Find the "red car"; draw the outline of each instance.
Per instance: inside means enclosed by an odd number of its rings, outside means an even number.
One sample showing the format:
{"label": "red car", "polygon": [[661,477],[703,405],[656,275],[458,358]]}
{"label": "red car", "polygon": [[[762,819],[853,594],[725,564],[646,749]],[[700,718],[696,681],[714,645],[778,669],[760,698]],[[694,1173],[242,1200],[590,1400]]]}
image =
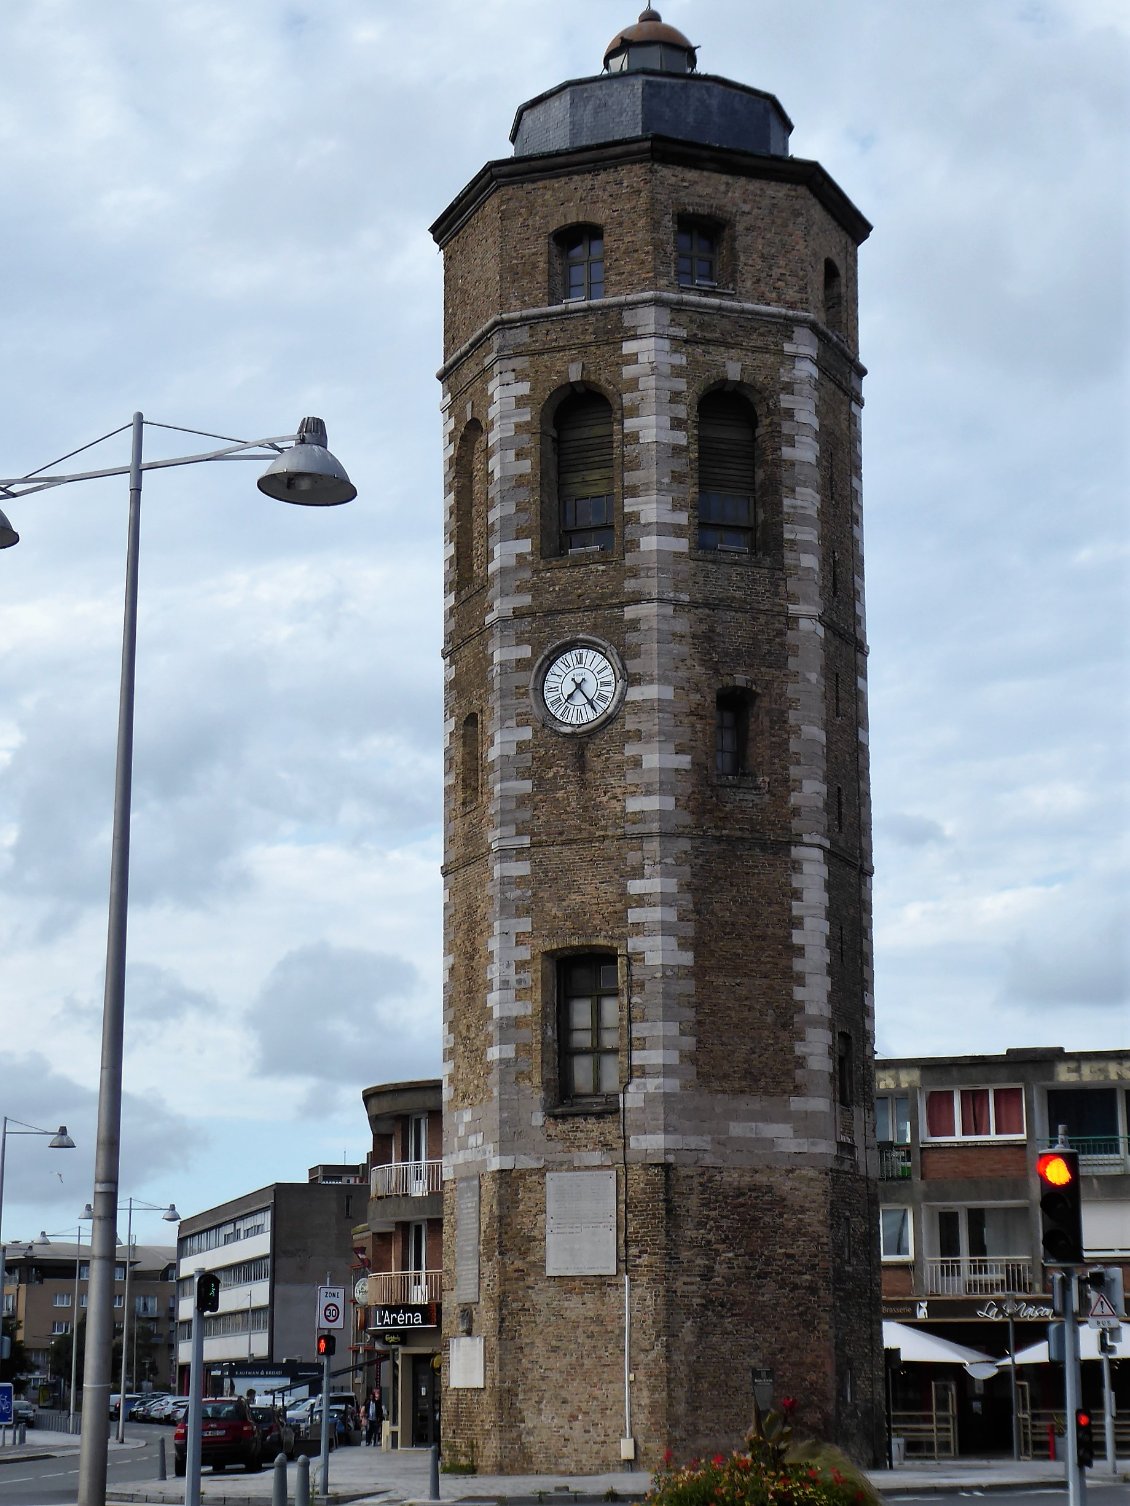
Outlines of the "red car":
{"label": "red car", "polygon": [[[262,1469],[262,1434],[242,1397],[204,1399],[201,1404],[201,1463],[220,1473],[228,1464],[242,1464],[248,1473]],[[176,1476],[185,1476],[187,1461],[187,1417],[176,1426],[174,1433],[174,1472]]]}

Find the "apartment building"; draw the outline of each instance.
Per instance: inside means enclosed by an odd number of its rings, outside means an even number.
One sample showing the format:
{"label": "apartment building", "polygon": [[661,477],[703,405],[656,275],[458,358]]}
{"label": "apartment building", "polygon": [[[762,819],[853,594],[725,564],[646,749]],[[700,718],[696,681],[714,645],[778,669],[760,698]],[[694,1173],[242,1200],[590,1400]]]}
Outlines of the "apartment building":
{"label": "apartment building", "polygon": [[[1081,1157],[1084,1252],[1090,1265],[1120,1268],[1130,1284],[1130,1051],[1068,1052],[1062,1048],[1017,1048],[999,1055],[885,1059],[876,1064],[876,1119],[879,1148],[883,1316],[1000,1358],[1044,1341],[1054,1315],[1051,1274],[1043,1262],[1036,1157],[1057,1140],[1060,1125]],[[950,1413],[959,1452],[977,1453],[1011,1447],[1012,1404],[1009,1368],[978,1380],[960,1367],[904,1366],[892,1379],[906,1406]],[[1024,1364],[1017,1405],[1032,1414],[1063,1410],[1058,1366]],[[1083,1385],[1089,1404],[1096,1405],[1101,1381],[1099,1364],[1084,1362]],[[1130,1367],[1113,1367],[1120,1411],[1130,1410]]]}
{"label": "apartment building", "polygon": [[[69,1243],[41,1237],[30,1242],[7,1245],[3,1315],[15,1319],[17,1336],[25,1344],[30,1368],[29,1387],[38,1392],[44,1402],[64,1400],[70,1377],[69,1349],[64,1363],[51,1353],[56,1340],[73,1336],[87,1308],[90,1244]],[[169,1388],[174,1371],[173,1350],[175,1335],[175,1250],[172,1246],[144,1245],[134,1242],[128,1253],[129,1278],[127,1298],[127,1246],[117,1246],[114,1276],[114,1337],[122,1338],[128,1301],[129,1386],[134,1390],[151,1384],[155,1390]]]}
{"label": "apartment building", "polygon": [[209,1395],[244,1388],[243,1381],[285,1377],[316,1361],[316,1289],[323,1284],[346,1284],[352,1261],[352,1229],[365,1214],[364,1167],[313,1167],[308,1183],[275,1183],[181,1220],[177,1253],[177,1357],[179,1390],[186,1391],[191,1354],[191,1324],[198,1276],[207,1270],[220,1276],[220,1311],[202,1316],[205,1386]]}
{"label": "apartment building", "polygon": [[440,1408],[442,1257],[442,1133],[441,1086],[439,1079],[373,1086],[362,1094],[372,1133],[367,1221],[354,1231],[353,1348],[364,1394],[378,1389],[385,1418],[383,1438],[386,1447],[426,1446],[439,1440]]}

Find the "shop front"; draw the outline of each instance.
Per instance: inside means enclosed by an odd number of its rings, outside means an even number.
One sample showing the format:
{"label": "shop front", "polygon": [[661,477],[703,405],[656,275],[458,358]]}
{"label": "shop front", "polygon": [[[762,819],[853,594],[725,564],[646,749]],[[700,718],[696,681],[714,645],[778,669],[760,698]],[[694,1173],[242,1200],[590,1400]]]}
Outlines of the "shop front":
{"label": "shop front", "polygon": [[429,1447],[440,1442],[440,1382],[441,1352],[439,1303],[388,1305],[370,1304],[366,1318],[367,1331],[376,1356],[384,1412],[383,1447],[393,1449]]}

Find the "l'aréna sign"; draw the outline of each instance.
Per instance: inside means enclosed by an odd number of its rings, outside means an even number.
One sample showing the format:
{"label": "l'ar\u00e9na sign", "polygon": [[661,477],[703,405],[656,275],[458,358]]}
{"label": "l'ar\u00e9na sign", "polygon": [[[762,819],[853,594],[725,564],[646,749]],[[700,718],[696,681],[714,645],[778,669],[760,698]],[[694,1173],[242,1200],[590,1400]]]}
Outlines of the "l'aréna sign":
{"label": "l'ar\u00e9na sign", "polygon": [[369,1308],[367,1327],[371,1329],[394,1330],[413,1328],[436,1327],[437,1317],[434,1303],[421,1305],[407,1304],[402,1306],[384,1305],[374,1305]]}

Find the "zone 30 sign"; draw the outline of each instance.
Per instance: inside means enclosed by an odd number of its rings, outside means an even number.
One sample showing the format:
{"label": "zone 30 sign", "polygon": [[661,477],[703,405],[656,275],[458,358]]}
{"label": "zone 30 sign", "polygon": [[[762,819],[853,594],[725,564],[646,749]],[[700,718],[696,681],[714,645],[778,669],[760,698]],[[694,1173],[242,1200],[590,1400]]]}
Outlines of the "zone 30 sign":
{"label": "zone 30 sign", "polygon": [[321,1329],[342,1329],[345,1325],[345,1288],[338,1286],[325,1286],[318,1288],[317,1309],[317,1327]]}

